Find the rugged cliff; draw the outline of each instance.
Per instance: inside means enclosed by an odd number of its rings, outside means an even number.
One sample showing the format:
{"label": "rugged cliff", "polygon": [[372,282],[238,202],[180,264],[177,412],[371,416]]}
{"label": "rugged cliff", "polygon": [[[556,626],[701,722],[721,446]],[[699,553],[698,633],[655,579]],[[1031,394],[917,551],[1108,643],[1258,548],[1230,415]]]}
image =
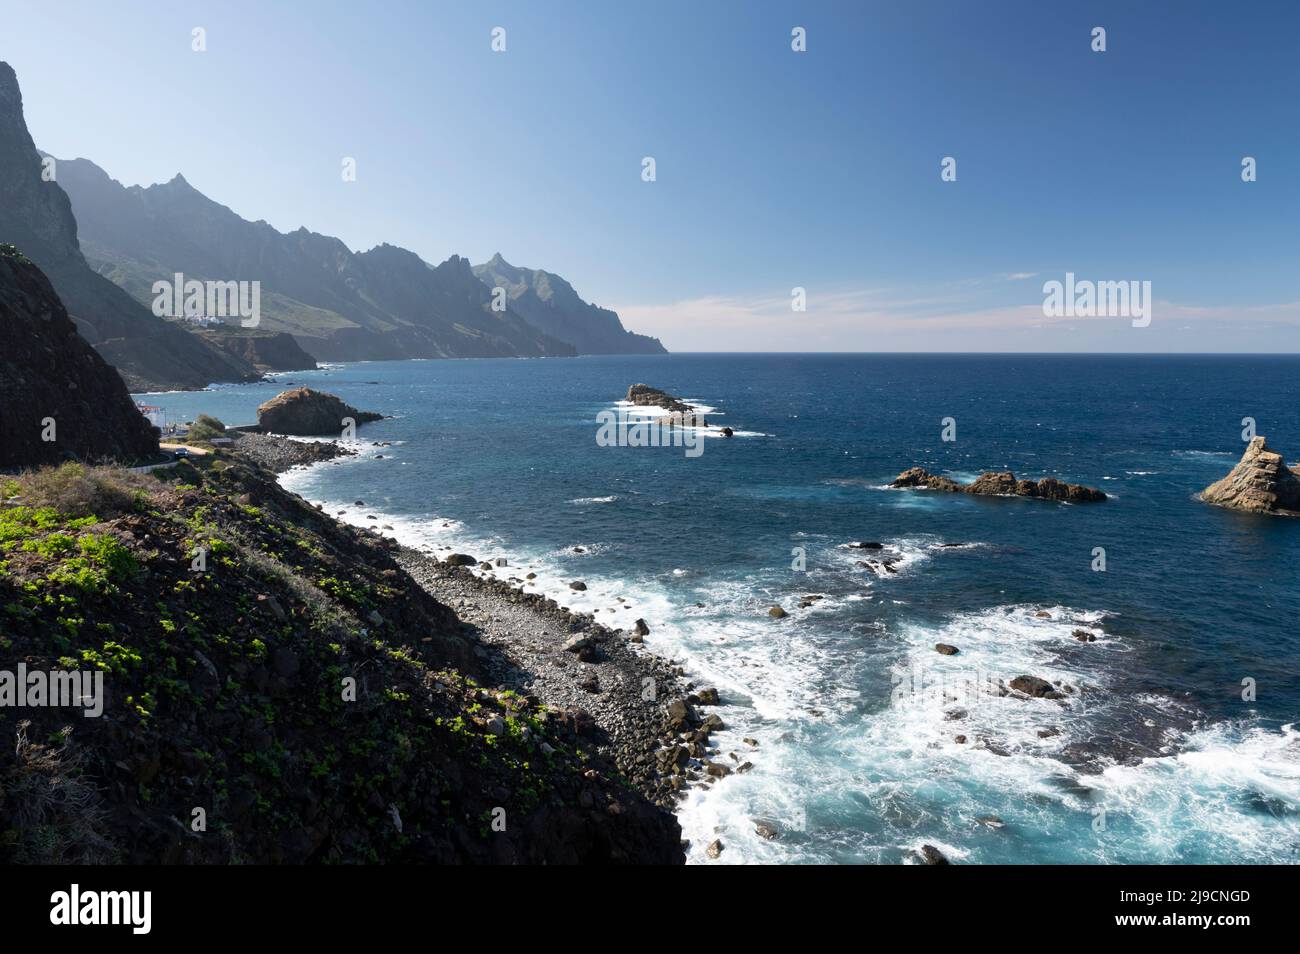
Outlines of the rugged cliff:
{"label": "rugged cliff", "polygon": [[221,329],[194,332],[212,345],[250,364],[260,372],[277,371],[313,370],[317,367],[317,361],[304,351],[292,336],[283,332],[228,331]]}
{"label": "rugged cliff", "polygon": [[45,275],[12,246],[0,246],[0,468],[18,468],[75,459],[134,461],[158,454],[158,435],[133,404],[120,377],[79,334]]}
{"label": "rugged cliff", "polygon": [[45,272],[83,336],[119,372],[132,390],[200,388],[214,381],[255,380],[259,375],[247,362],[212,348],[183,328],[166,322],[90,268],[83,256],[77,239],[77,224],[67,195],[58,184],[58,166],[53,166],[54,179],[49,181],[26,125],[16,76],[9,64],[0,62],[0,242],[12,243]]}

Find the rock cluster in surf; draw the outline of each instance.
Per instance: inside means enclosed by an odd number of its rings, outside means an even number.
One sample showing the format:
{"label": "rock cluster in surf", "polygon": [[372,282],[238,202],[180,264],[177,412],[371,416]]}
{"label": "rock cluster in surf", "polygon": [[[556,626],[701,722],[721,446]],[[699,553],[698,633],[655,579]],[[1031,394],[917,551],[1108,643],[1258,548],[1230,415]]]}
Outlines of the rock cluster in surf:
{"label": "rock cluster in surf", "polygon": [[899,474],[889,486],[896,488],[925,488],[943,491],[992,496],[1019,496],[1070,502],[1095,502],[1107,499],[1107,495],[1100,490],[1082,485],[1067,483],[1048,476],[1037,481],[1016,478],[1013,472],[984,472],[971,484],[962,484],[949,478],[933,474],[921,467],[913,467]]}

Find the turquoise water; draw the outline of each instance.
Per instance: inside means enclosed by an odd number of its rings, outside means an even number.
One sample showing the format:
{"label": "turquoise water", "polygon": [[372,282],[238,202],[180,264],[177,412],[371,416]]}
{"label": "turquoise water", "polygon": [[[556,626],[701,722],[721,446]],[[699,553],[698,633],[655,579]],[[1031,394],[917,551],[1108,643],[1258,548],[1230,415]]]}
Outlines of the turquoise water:
{"label": "turquoise water", "polygon": [[[1294,862],[1300,855],[1300,666],[1298,659],[1300,520],[1242,515],[1201,504],[1193,496],[1237,461],[1247,415],[1276,449],[1300,457],[1295,385],[1300,359],[1285,357],[675,355],[651,357],[360,363],[281,375],[271,383],[148,397],[179,418],[207,411],[230,423],[253,422],[257,405],[292,382],[335,392],[357,407],[394,416],[361,430],[360,457],[286,475],[288,487],[362,525],[388,524],[402,540],[441,554],[447,548],[510,559],[511,572],[537,571],[540,588],[616,627],[644,616],[651,650],[682,660],[696,683],[717,685],[724,695],[722,749],[754,762],[753,770],[692,794],[680,811],[695,861],[715,836],[727,843],[721,862],[903,862],[924,842],[967,862]],[[673,447],[599,447],[596,418],[641,380],[708,407],[710,420],[736,429],[734,439],[708,437],[698,458]],[[1113,495],[1105,503],[1079,506],[886,489],[889,479],[915,463],[965,480],[986,468],[1087,483]],[[1074,688],[1062,701],[1003,697],[979,689],[1028,673]],[[898,572],[878,576],[858,561],[889,556]],[[758,817],[782,832],[769,842],[753,832]],[[955,418],[956,442],[941,441],[941,420]],[[846,548],[851,541],[880,541],[879,553]],[[765,611],[777,602],[792,615],[776,622]],[[1105,548],[1106,571],[1093,570],[1095,548]],[[959,646],[956,657],[934,652],[937,641]],[[1091,644],[1071,638],[1078,627],[1098,636]],[[1243,680],[1254,680],[1256,699],[1243,701]],[[580,577],[590,588],[575,594],[565,584]]]}

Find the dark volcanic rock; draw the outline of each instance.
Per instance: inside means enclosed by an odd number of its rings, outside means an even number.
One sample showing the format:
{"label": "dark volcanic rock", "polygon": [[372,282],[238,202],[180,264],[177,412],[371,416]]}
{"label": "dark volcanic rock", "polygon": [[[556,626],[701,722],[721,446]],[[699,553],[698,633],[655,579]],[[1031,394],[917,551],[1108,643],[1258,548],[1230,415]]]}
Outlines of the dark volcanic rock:
{"label": "dark volcanic rock", "polygon": [[956,492],[962,489],[961,485],[948,478],[931,474],[928,470],[920,467],[914,467],[902,472],[890,485],[897,488],[922,487],[949,492]]}
{"label": "dark volcanic rock", "polygon": [[922,858],[927,865],[946,865],[951,864],[939,849],[931,845],[927,844],[922,846],[921,851]]}
{"label": "dark volcanic rock", "polygon": [[348,450],[335,442],[323,441],[300,441],[277,435],[262,434],[250,431],[238,431],[228,430],[226,436],[232,439],[230,449],[241,456],[275,473],[281,473],[299,465],[311,464],[346,456],[355,456],[355,452]]}
{"label": "dark volcanic rock", "polygon": [[1036,698],[1048,698],[1058,695],[1051,683],[1038,677],[1027,675],[1014,677],[1009,684],[1010,688]]}
{"label": "dark volcanic rock", "polygon": [[[158,431],[141,414],[132,401],[121,378],[80,335],[44,273],[11,246],[0,246],[0,467],[9,468],[55,463],[68,459],[111,459],[126,462],[148,459],[158,453]],[[53,420],[54,441],[42,440],[46,418]]]}
{"label": "dark volcanic rock", "polygon": [[963,492],[975,495],[1002,496],[1022,496],[1069,502],[1094,502],[1106,500],[1105,492],[1082,485],[1066,483],[1050,477],[1036,481],[1016,479],[1012,472],[985,472],[969,485],[963,485],[949,478],[932,474],[923,467],[913,467],[901,473],[889,486],[897,488],[926,488],[950,492]]}
{"label": "dark volcanic rock", "polygon": [[669,393],[642,383],[638,383],[629,387],[626,400],[637,406],[661,407],[671,412],[686,413],[691,412],[691,406],[683,402]]}
{"label": "dark volcanic rock", "polygon": [[309,436],[314,435],[337,435],[342,431],[344,418],[350,418],[358,425],[383,418],[380,414],[358,411],[334,395],[304,387],[280,393],[258,408],[258,423],[262,430],[273,433]]}
{"label": "dark volcanic rock", "polygon": [[1257,436],[1251,441],[1238,464],[1223,478],[1205,489],[1200,498],[1206,502],[1230,508],[1259,513],[1300,514],[1300,469],[1287,466],[1281,454],[1268,449],[1264,436]]}

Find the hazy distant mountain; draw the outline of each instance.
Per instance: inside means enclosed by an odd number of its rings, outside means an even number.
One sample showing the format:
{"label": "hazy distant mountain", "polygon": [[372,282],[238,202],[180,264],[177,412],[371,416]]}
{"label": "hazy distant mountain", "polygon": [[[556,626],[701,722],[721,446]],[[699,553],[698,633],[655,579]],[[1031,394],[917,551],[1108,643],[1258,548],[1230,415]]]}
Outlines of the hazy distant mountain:
{"label": "hazy distant mountain", "polygon": [[212,347],[180,326],[161,319],[88,266],[78,242],[78,227],[67,195],[57,182],[43,180],[42,163],[26,126],[16,74],[7,63],[0,62],[0,242],[12,243],[45,273],[84,338],[114,367],[133,390],[203,387],[214,381],[251,380],[260,376],[246,360]]}
{"label": "hazy distant mountain", "polygon": [[474,266],[474,272],[486,286],[504,288],[511,306],[530,323],[545,333],[573,344],[580,354],[661,354],[667,352],[658,339],[625,331],[617,313],[583,301],[570,284],[560,276],[538,269],[530,269],[513,266],[498,253],[485,264]]}
{"label": "hazy distant mountain", "polygon": [[353,253],[341,240],[304,229],[284,235],[264,221],[250,222],[196,190],[180,175],[161,185],[125,187],[87,159],[58,160],[58,177],[69,195],[81,229],[83,247],[90,264],[141,302],[152,301],[152,284],[181,272],[186,279],[261,282],[261,330],[288,331],[309,354],[321,360],[370,360],[421,357],[540,356],[575,354],[575,348],[536,329],[513,310],[493,312],[489,292],[475,277],[467,260],[454,256],[437,266],[429,265],[412,252],[386,244],[362,253]]}

